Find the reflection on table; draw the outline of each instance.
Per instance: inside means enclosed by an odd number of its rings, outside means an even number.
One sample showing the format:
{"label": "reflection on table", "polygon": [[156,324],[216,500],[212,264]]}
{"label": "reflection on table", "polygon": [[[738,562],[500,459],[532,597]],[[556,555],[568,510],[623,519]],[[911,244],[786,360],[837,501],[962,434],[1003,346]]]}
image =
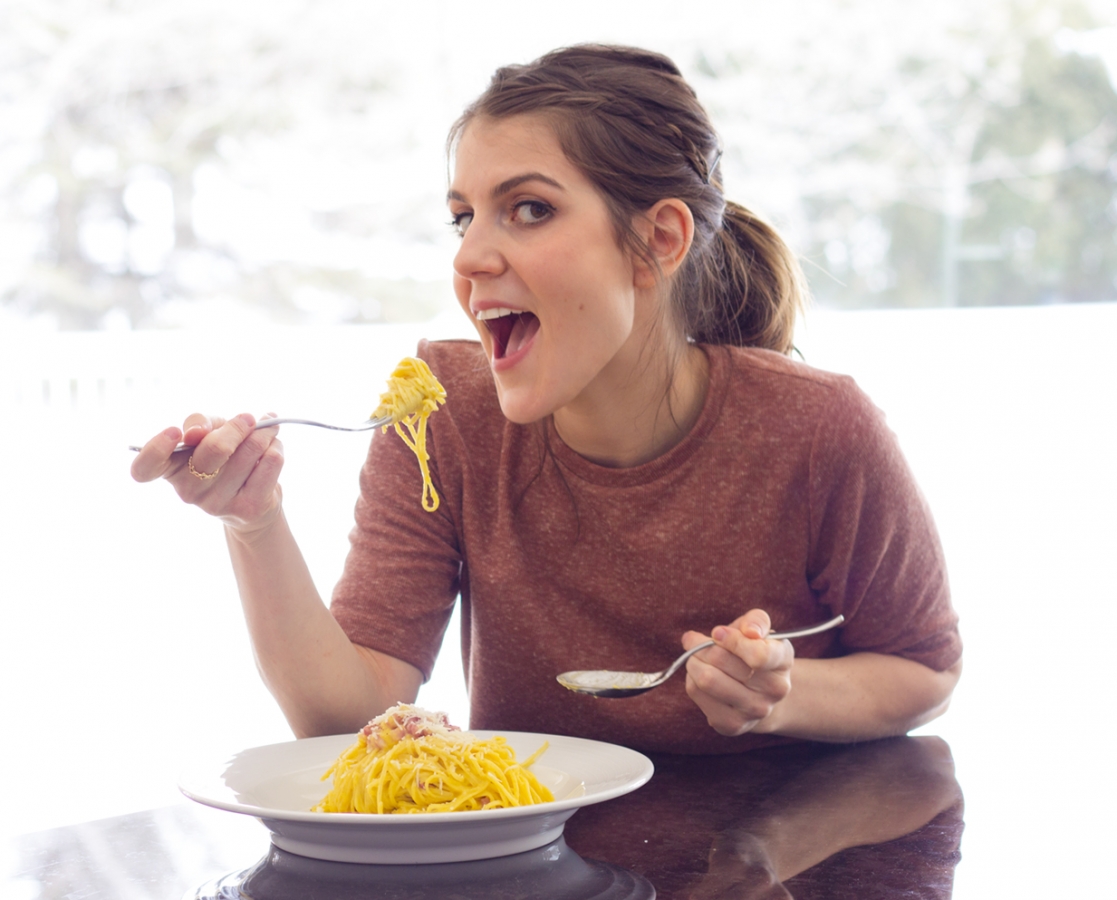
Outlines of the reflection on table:
{"label": "reflection on table", "polygon": [[422,865],[382,865],[332,862],[301,857],[273,847],[256,866],[215,880],[186,895],[189,900],[302,900],[323,895],[332,900],[438,898],[508,900],[531,897],[546,900],[651,900],[658,895],[650,882],[638,874],[606,863],[580,858],[561,838],[543,848],[490,860]]}
{"label": "reflection on table", "polygon": [[158,811],[27,836],[14,844],[18,878],[32,898],[185,897],[200,900],[353,900],[423,898],[627,898],[844,898],[950,898],[962,831],[962,798],[947,744],[936,738],[897,738],[851,746],[794,744],[737,756],[711,757],[659,756],[653,780],[631,795],[580,810],[567,824],[564,838],[537,850],[498,859],[438,865],[377,866],[309,860],[271,847],[258,862],[248,857],[240,870],[210,871],[210,880],[173,885],[158,873],[182,868],[182,858],[221,843],[224,828],[243,818],[232,814],[207,817],[204,831],[189,832],[175,815]]}
{"label": "reflection on table", "polygon": [[950,898],[962,831],[962,797],[947,744],[936,737],[894,739],[851,746],[804,744],[773,748],[742,756],[656,758],[656,774],[648,786],[634,794],[582,812],[567,824],[566,839],[575,851],[643,873],[655,885],[660,898],[846,898]]}

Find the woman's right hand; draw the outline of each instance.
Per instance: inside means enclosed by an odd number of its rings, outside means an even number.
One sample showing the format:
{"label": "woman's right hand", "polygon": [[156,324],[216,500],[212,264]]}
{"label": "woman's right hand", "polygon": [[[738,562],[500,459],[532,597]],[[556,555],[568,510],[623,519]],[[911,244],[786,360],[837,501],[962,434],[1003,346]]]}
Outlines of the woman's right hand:
{"label": "woman's right hand", "polygon": [[[168,480],[182,499],[219,518],[233,531],[245,535],[265,529],[278,517],[281,503],[281,491],[278,481],[283,462],[282,445],[277,437],[278,427],[255,429],[255,418],[248,413],[226,420],[195,414],[186,419],[182,430],[172,427],[155,436],[143,446],[132,464],[131,473],[135,481],[146,482],[161,478]],[[180,441],[189,445],[185,450],[173,452]]]}

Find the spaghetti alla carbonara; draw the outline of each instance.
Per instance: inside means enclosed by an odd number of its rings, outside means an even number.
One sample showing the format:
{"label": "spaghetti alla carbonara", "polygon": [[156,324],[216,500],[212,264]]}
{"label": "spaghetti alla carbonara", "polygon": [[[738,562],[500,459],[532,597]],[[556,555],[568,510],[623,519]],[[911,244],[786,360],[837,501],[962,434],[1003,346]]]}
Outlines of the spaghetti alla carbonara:
{"label": "spaghetti alla carbonara", "polygon": [[380,404],[370,418],[391,417],[395,430],[417,457],[423,478],[422,506],[427,512],[434,512],[439,506],[439,497],[431,480],[428,463],[429,455],[426,450],[426,431],[427,419],[446,399],[446,392],[424,361],[409,356],[400,362],[388,380],[388,390],[380,396]]}
{"label": "spaghetti alla carbonara", "polygon": [[322,778],[333,778],[333,787],[313,812],[394,813],[450,812],[523,806],[555,799],[528,769],[546,749],[546,743],[523,763],[517,762],[514,751],[501,736],[483,740],[450,725],[444,713],[432,713],[408,704],[399,704],[373,720],[358,733],[356,742],[344,751]]}

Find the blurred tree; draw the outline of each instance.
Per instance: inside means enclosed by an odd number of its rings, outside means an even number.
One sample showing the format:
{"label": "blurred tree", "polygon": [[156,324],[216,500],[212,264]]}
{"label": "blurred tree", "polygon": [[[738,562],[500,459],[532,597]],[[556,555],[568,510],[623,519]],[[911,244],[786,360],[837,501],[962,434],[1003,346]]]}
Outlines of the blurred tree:
{"label": "blurred tree", "polygon": [[[729,120],[730,143],[743,132],[778,135],[773,144],[795,173],[796,187],[768,206],[776,218],[793,227],[817,299],[824,305],[844,307],[1013,304],[1114,299],[1117,284],[1117,93],[1101,59],[1076,52],[1074,38],[1098,25],[1081,4],[1056,0],[1012,0],[986,5],[939,32],[897,34],[888,21],[862,21],[845,33],[826,26],[806,35],[788,63],[778,72],[738,56],[699,62],[710,78],[734,85],[733,97],[763,95],[763,102],[724,101],[718,111]],[[769,149],[760,164],[737,161],[746,184],[771,176],[774,153]],[[846,68],[824,49],[839,41],[863,64]],[[746,142],[745,156],[757,153],[755,142]]]}
{"label": "blurred tree", "polygon": [[[1085,301],[1114,298],[1117,286],[1117,94],[1100,60],[1060,50],[1055,41],[1032,36],[1022,50],[1017,103],[991,109],[975,145],[969,185],[969,206],[956,252],[955,300],[972,306],[1062,301]],[[965,245],[990,248],[987,264],[966,260]]]}
{"label": "blurred tree", "polygon": [[[165,324],[169,305],[219,298],[279,321],[327,318],[355,321],[391,318],[401,279],[364,271],[355,255],[323,253],[315,239],[327,233],[339,242],[360,240],[383,228],[391,209],[373,208],[367,187],[337,192],[323,203],[331,171],[354,163],[362,153],[384,156],[385,143],[397,155],[414,139],[407,128],[378,129],[377,102],[391,101],[392,70],[357,33],[339,40],[345,26],[307,2],[284,3],[264,17],[256,6],[202,3],[43,0],[5,6],[0,19],[0,116],[23,127],[9,130],[0,149],[0,195],[5,207],[0,229],[21,235],[22,264],[0,268],[0,301],[27,315],[47,314],[65,328]],[[404,284],[402,300],[430,312],[440,301],[426,284]],[[431,240],[429,225],[388,222],[418,240]],[[281,217],[289,233],[281,239],[269,233]]]}

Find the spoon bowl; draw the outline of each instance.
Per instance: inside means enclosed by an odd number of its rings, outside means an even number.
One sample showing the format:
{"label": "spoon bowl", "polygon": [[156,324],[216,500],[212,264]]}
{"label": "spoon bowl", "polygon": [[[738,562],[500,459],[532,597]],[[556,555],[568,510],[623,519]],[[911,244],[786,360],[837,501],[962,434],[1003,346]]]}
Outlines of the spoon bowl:
{"label": "spoon bowl", "polygon": [[[713,646],[715,642],[711,639],[687,651],[677,658],[668,668],[656,673],[622,672],[607,670],[583,670],[566,672],[557,676],[557,681],[569,690],[602,698],[620,698],[638,695],[655,688],[667,681],[692,655]],[[844,616],[838,615],[832,619],[809,627],[778,633],[770,633],[766,639],[787,640],[820,633],[838,626],[844,621]]]}

